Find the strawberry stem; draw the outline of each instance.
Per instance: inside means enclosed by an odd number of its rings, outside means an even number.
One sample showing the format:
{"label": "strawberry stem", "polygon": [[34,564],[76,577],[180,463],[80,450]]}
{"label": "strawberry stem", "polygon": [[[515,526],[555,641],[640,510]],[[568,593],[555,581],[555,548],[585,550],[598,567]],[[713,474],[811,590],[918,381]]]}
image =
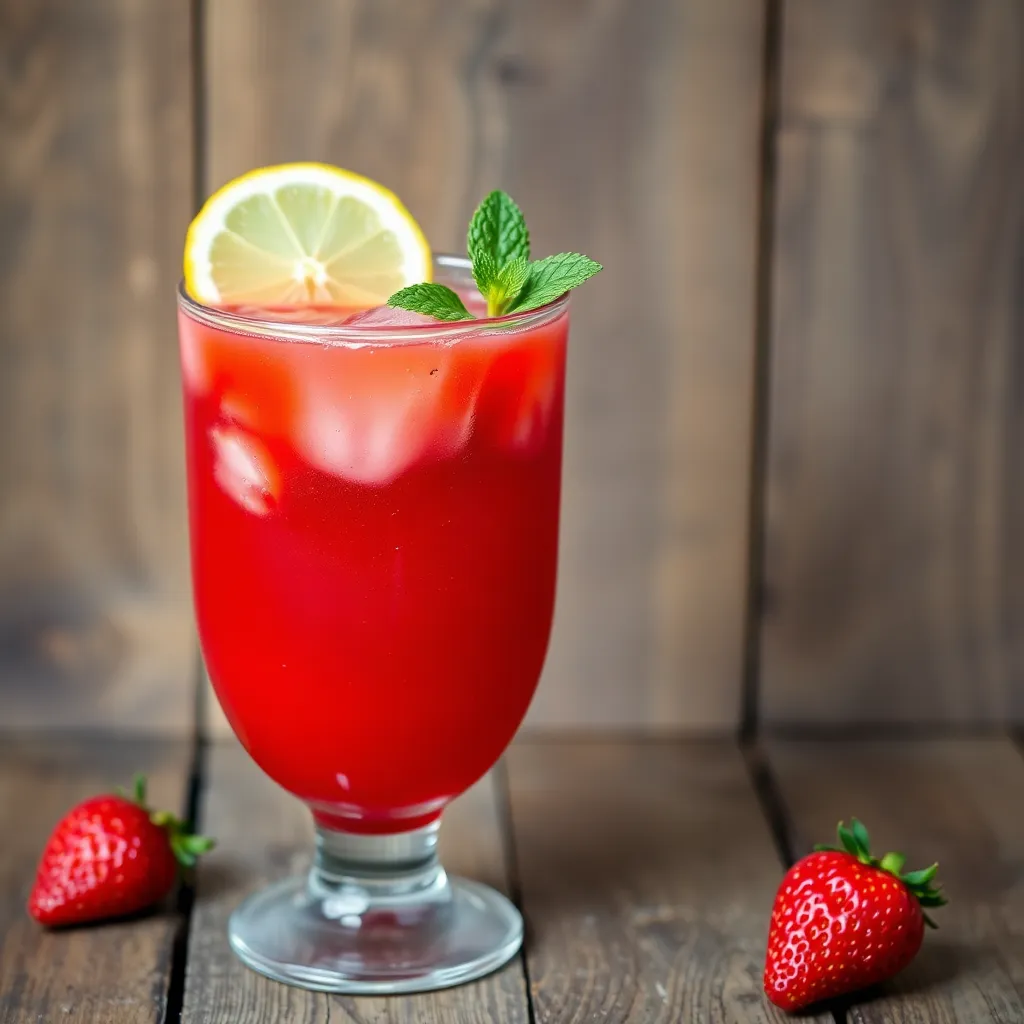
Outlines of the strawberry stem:
{"label": "strawberry stem", "polygon": [[881,859],[879,866],[884,870],[899,877],[905,864],[906,859],[904,855],[896,852],[887,852]]}
{"label": "strawberry stem", "polygon": [[199,856],[214,848],[216,842],[212,838],[192,833],[188,824],[171,813],[163,810],[151,811],[146,804],[147,780],[144,774],[138,773],[133,780],[133,800],[150,813],[150,821],[167,833],[169,843],[176,860],[182,868],[190,868],[195,865]]}

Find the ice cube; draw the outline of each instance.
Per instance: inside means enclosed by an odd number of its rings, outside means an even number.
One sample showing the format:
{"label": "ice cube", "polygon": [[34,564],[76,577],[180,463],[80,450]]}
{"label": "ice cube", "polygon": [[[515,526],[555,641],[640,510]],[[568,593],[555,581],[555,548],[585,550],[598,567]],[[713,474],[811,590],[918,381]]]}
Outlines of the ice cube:
{"label": "ice cube", "polygon": [[218,485],[244,509],[259,516],[267,516],[280,494],[280,476],[267,449],[256,437],[237,428],[215,426],[209,431],[214,450],[214,475]]}
{"label": "ice cube", "polygon": [[542,344],[532,344],[514,338],[508,348],[496,358],[484,386],[478,411],[478,427],[488,442],[496,442],[505,448],[526,455],[534,454],[543,448],[556,404],[559,381],[556,349]]}
{"label": "ice cube", "polygon": [[461,346],[411,345],[407,346],[375,346],[345,351],[337,375],[310,374],[305,377],[296,440],[299,450],[312,463],[343,478],[365,484],[388,484],[415,464],[450,457],[466,443],[473,430],[475,410],[486,362]]}
{"label": "ice cube", "polygon": [[418,326],[438,326],[440,321],[416,312],[384,306],[379,306],[352,314],[344,321],[345,326],[402,328]]}
{"label": "ice cube", "polygon": [[546,436],[556,395],[554,377],[551,375],[530,381],[529,386],[523,392],[510,420],[504,440],[513,449],[526,453],[532,453],[542,447]]}
{"label": "ice cube", "polygon": [[471,417],[452,423],[445,422],[432,396],[410,393],[403,395],[369,397],[367,401],[336,404],[322,397],[311,398],[299,442],[312,462],[344,478],[361,484],[383,484],[391,482],[418,461],[428,457],[441,458],[453,453],[467,441],[471,425]]}

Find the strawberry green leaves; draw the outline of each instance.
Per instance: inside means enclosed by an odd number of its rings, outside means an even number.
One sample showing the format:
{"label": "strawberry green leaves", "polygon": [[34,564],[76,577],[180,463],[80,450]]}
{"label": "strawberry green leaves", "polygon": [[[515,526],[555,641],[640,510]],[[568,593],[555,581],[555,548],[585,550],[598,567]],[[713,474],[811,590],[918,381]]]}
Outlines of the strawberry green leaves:
{"label": "strawberry green leaves", "polygon": [[857,847],[866,855],[870,856],[870,839],[869,834],[866,828],[860,820],[856,818],[851,818],[851,831]]}
{"label": "strawberry green leaves", "polygon": [[[473,216],[467,235],[467,246],[477,287],[487,303],[487,317],[526,312],[543,306],[583,283],[602,269],[600,264],[578,253],[563,253],[534,261],[530,261],[530,236],[521,210],[506,192],[494,190],[481,202]],[[454,321],[472,319],[458,294],[445,286],[431,283],[406,287],[389,298],[387,305],[425,314],[439,320]]]}

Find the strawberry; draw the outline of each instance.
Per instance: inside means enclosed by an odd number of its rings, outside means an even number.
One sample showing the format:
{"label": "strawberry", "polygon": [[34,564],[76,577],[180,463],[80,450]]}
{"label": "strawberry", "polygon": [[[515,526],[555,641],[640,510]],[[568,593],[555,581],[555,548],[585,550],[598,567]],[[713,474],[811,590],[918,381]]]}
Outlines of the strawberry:
{"label": "strawberry", "polygon": [[146,785],[143,776],[136,776],[133,797],[122,794],[97,796],[76,806],[59,821],[44,848],[28,904],[29,915],[46,926],[72,925],[129,914],[146,908],[164,898],[173,887],[180,866],[191,867],[199,855],[212,848],[213,840],[189,834],[180,820],[165,812],[151,812],[145,803]]}
{"label": "strawberry", "polygon": [[861,822],[854,818],[849,829],[840,821],[838,835],[842,849],[816,846],[815,852],[799,860],[783,877],[772,912],[763,984],[769,1000],[789,1012],[886,980],[907,966],[921,947],[925,925],[934,926],[922,909],[946,904],[940,886],[933,886],[938,865],[903,874],[904,856],[890,852],[880,859],[871,856],[868,832]]}

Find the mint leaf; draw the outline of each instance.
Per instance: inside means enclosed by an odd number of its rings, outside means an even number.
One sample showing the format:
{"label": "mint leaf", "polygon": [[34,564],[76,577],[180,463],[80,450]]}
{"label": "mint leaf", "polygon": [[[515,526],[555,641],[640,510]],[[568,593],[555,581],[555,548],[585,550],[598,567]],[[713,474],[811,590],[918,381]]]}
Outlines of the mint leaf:
{"label": "mint leaf", "polygon": [[[520,256],[507,263],[501,270],[492,284],[488,294],[488,309],[489,315],[503,315],[517,298],[525,283],[529,279],[531,265],[525,257]],[[494,310],[492,314],[492,303]]]}
{"label": "mint leaf", "polygon": [[497,280],[500,270],[494,256],[490,252],[481,250],[472,261],[472,272],[478,288],[483,297],[487,298],[491,288]]}
{"label": "mint leaf", "polygon": [[529,274],[529,261],[523,256],[516,257],[499,269],[491,253],[484,251],[479,254],[473,264],[473,273],[480,293],[487,300],[487,316],[499,316],[505,313],[508,307],[518,295]]}
{"label": "mint leaf", "polygon": [[507,313],[521,312],[541,307],[581,284],[603,269],[600,264],[585,256],[577,253],[562,253],[530,263],[528,278]]}
{"label": "mint leaf", "polygon": [[480,266],[474,265],[474,274],[481,292],[487,303],[487,316],[491,317],[503,315],[518,295],[529,275],[530,262],[521,256],[507,263],[504,268],[495,273],[493,260],[489,255],[483,254],[480,259]]}
{"label": "mint leaf", "polygon": [[530,252],[529,234],[522,212],[508,194],[500,190],[495,190],[485,197],[476,209],[470,224],[467,237],[467,250],[476,272],[478,260],[485,254],[493,260],[495,273],[502,270],[508,263],[520,257],[528,260]]}
{"label": "mint leaf", "polygon": [[456,292],[446,286],[434,283],[425,283],[408,286],[390,296],[386,304],[393,308],[399,308],[418,313],[443,321],[454,322],[473,318]]}

